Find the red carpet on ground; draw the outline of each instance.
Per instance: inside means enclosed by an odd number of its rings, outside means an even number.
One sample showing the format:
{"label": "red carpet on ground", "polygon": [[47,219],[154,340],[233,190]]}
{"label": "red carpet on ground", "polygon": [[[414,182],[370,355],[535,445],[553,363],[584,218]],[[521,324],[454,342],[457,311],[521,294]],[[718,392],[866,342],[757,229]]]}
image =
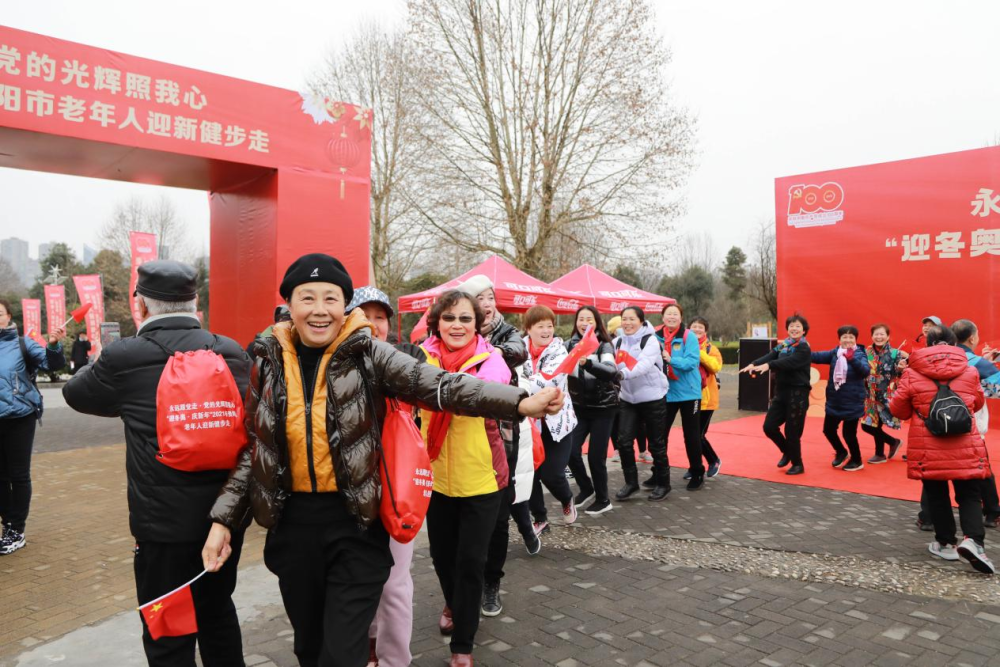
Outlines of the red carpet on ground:
{"label": "red carpet on ground", "polygon": [[[775,445],[762,432],[764,414],[711,424],[707,438],[722,460],[721,474],[781,483],[822,488],[911,501],[919,501],[921,486],[919,482],[908,478],[906,464],[901,457],[906,451],[905,443],[908,425],[898,432],[888,431],[903,439],[904,445],[893,460],[877,465],[869,465],[866,460],[874,455],[874,444],[871,437],[859,430],[859,439],[865,468],[861,471],[847,472],[832,467],[833,449],[822,433],[822,418],[807,417],[802,440],[803,460],[805,475],[789,476],[775,465],[781,456]],[[677,425],[670,432],[669,453],[671,465],[675,473],[674,485],[679,483],[676,473],[688,468],[682,433]],[[614,456],[615,450],[609,447],[609,456]],[[991,451],[991,459],[1000,460]]]}

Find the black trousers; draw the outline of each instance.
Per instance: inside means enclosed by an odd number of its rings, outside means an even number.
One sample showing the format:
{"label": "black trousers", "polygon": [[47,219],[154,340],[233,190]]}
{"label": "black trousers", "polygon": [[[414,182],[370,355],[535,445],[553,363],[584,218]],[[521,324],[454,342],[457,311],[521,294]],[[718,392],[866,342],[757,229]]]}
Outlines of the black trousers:
{"label": "black trousers", "polygon": [[619,432],[615,445],[618,450],[623,471],[627,473],[635,473],[637,469],[633,443],[640,426],[644,427],[650,452],[654,460],[654,467],[669,486],[669,462],[666,445],[666,415],[667,405],[664,398],[652,401],[634,404],[622,402],[619,415]]}
{"label": "black trousers", "polygon": [[[612,426],[617,410],[604,410],[591,412],[580,409],[577,413],[578,425],[571,435],[572,441],[572,448],[569,460],[569,466],[581,492],[591,491],[595,493],[597,500],[604,501],[609,500],[608,493],[607,453]],[[583,461],[582,448],[588,437],[590,441],[586,460],[590,469],[590,477]]]}
{"label": "black trousers", "polygon": [[516,496],[514,482],[514,472],[516,465],[516,457],[508,460],[508,465],[511,472],[508,486],[500,492],[502,496],[494,529],[490,538],[484,571],[485,581],[489,583],[495,583],[501,580],[505,574],[503,568],[506,561],[509,545],[509,521],[511,517],[515,518],[515,523],[522,537],[533,535],[532,524],[526,501],[513,505]]}
{"label": "black trousers", "polygon": [[697,400],[666,402],[666,413],[665,438],[669,443],[669,434],[678,413],[680,414],[685,447],[689,465],[688,469],[693,477],[702,477],[705,473],[705,469],[702,459],[702,437],[700,417],[700,399]]}
{"label": "black trousers", "polygon": [[[452,653],[471,654],[479,624],[484,580],[484,569],[491,533],[496,523],[496,516],[504,497],[503,490],[478,496],[454,498],[433,492],[427,516],[428,535],[434,568],[439,580],[446,603],[452,611],[454,628],[450,644]],[[364,659],[351,665],[365,665]]]}
{"label": "black trousers", "polygon": [[0,514],[3,524],[19,532],[24,532],[29,509],[32,491],[30,471],[31,457],[36,424],[36,416],[32,414],[24,417],[4,419],[0,420]]}
{"label": "black trousers", "polygon": [[[197,634],[175,637],[163,637],[153,641],[143,619],[142,641],[148,664],[152,667],[194,667],[196,643],[204,667],[244,666],[240,626],[232,596],[237,580],[237,572],[244,536],[243,532],[233,532],[231,540],[232,554],[219,572],[206,574],[191,586],[198,630]],[[135,546],[134,571],[138,601],[140,605],[164,595],[198,575],[203,569],[201,553],[204,543],[174,543],[140,542]]]}
{"label": "black trousers", "polygon": [[[979,480],[982,503],[982,510],[985,521],[992,523],[1000,519],[1000,499],[997,488],[995,476],[991,474],[989,478]],[[922,492],[920,500],[920,510],[918,514],[918,519],[921,523],[928,524],[932,522],[926,490],[925,488]]]}
{"label": "black trousers", "polygon": [[[935,529],[935,538],[941,544],[957,544],[955,519],[950,500],[948,481],[923,480],[923,489],[931,519]],[[952,480],[955,491],[955,500],[958,505],[960,524],[964,535],[971,538],[980,545],[984,544],[985,532],[983,520],[982,503],[980,492],[981,480]]]}
{"label": "black trousers", "polygon": [[882,456],[886,455],[886,445],[895,442],[897,439],[883,430],[884,426],[881,422],[878,426],[873,426],[865,424],[861,424],[861,429],[866,433],[872,436],[875,444],[875,455]]}
{"label": "black trousers", "polygon": [[564,506],[573,502],[573,495],[565,474],[565,470],[569,461],[572,444],[571,434],[558,441],[554,441],[548,428],[543,422],[541,430],[541,435],[545,453],[545,458],[543,462],[535,472],[529,504],[530,510],[536,521],[547,521],[547,512],[542,485]]}
{"label": "black trousers", "polygon": [[712,417],[714,414],[714,410],[700,410],[700,416],[701,438],[702,453],[706,461],[710,465],[714,464],[719,461],[719,457],[710,443],[707,438],[707,432],[709,428]]}
{"label": "black trousers", "polygon": [[[764,434],[774,442],[783,455],[787,456],[793,466],[802,466],[801,437],[804,427],[808,405],[809,387],[793,387],[780,389],[771,401],[763,426]],[[783,424],[785,428],[783,434],[780,428]]]}
{"label": "black trousers", "polygon": [[294,632],[294,651],[301,667],[356,667],[366,664],[369,653],[369,629],[377,610],[383,588],[393,564],[388,535],[380,521],[375,521],[365,530],[359,529],[357,521],[348,511],[340,493],[293,494],[286,504],[279,523],[268,532],[264,550],[265,565],[277,576],[285,609]]}
{"label": "black trousers", "polygon": [[[848,453],[850,454],[849,463],[861,463],[861,454],[857,434],[859,419],[841,419],[826,413],[824,420],[823,433],[833,448],[837,456]],[[841,430],[843,435],[843,443],[838,435],[838,427],[842,424]]]}

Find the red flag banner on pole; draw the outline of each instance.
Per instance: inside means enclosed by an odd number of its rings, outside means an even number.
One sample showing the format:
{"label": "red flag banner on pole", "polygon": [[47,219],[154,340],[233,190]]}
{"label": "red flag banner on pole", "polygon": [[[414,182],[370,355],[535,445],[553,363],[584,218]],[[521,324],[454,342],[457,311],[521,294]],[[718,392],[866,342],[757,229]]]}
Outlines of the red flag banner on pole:
{"label": "red flag banner on pole", "polygon": [[581,339],[573,349],[554,371],[552,374],[541,373],[542,377],[548,381],[559,375],[572,373],[582,359],[588,356],[597,350],[599,346],[593,327],[590,327]]}
{"label": "red flag banner on pole", "polygon": [[65,288],[63,285],[50,285],[46,284],[44,288],[47,330],[50,335],[57,328],[65,327],[66,313]]}
{"label": "red flag banner on pole", "polygon": [[24,335],[31,338],[43,346],[46,344],[42,336],[41,321],[41,301],[37,299],[22,299],[22,309],[24,329]]}
{"label": "red flag banner on pole", "polygon": [[137,301],[134,295],[138,278],[138,268],[146,262],[156,260],[158,256],[158,249],[155,234],[131,231],[129,235],[131,251],[131,274],[129,290],[129,301],[131,313],[136,327],[140,326],[142,319],[138,311]]}
{"label": "red flag banner on pole", "polygon": [[100,325],[104,320],[104,308],[102,282],[99,274],[73,276],[73,278],[79,297],[80,302],[83,307],[90,306],[90,310],[86,312],[86,333],[92,345],[92,355],[98,354],[100,350]]}
{"label": "red flag banner on pole", "polygon": [[619,349],[615,358],[616,364],[624,364],[628,370],[633,370],[638,362],[630,353],[623,349]]}
{"label": "red flag banner on pole", "polygon": [[165,636],[182,636],[197,633],[198,629],[191,588],[193,583],[206,574],[207,570],[203,570],[198,576],[174,590],[137,608],[144,618],[153,641]]}
{"label": "red flag banner on pole", "polygon": [[410,339],[411,343],[416,344],[428,335],[428,328],[427,319],[430,308],[424,312],[424,313],[410,334]]}

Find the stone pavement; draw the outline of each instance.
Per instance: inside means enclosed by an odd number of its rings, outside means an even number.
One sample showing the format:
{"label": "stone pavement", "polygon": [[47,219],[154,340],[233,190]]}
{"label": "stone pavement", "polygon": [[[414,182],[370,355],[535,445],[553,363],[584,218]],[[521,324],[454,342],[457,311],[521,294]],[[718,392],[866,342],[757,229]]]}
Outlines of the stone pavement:
{"label": "stone pavement", "polygon": [[[483,665],[844,665],[1000,665],[1000,607],[971,601],[999,599],[1000,583],[971,573],[967,565],[931,561],[925,550],[931,535],[913,528],[914,503],[721,476],[696,493],[685,492],[675,469],[675,489],[663,504],[634,499],[597,518],[583,516],[576,527],[555,526],[539,556],[532,558],[512,539],[502,616],[483,620],[478,637],[477,662]],[[0,665],[142,665],[124,490],[124,447],[116,444],[69,449],[48,441],[48,423],[39,433],[34,469],[35,495],[26,548],[0,560],[0,585],[5,603],[0,609]],[[237,597],[249,665],[294,665],[290,629],[280,604],[276,582],[260,562],[263,532],[255,528],[246,542]],[[416,590],[413,646],[415,665],[442,665],[449,653],[435,626],[442,602],[422,535],[413,567]],[[927,591],[893,592],[863,579],[865,572],[896,572],[954,583],[944,595]],[[120,422],[106,420],[92,426],[97,443],[121,431]],[[844,566],[843,576],[828,582],[815,573],[813,563]],[[72,424],[72,416],[50,402],[45,421]],[[611,464],[613,486],[622,482],[616,465]],[[672,446],[678,461],[684,459],[680,442]],[[1000,534],[990,531],[987,547]]]}

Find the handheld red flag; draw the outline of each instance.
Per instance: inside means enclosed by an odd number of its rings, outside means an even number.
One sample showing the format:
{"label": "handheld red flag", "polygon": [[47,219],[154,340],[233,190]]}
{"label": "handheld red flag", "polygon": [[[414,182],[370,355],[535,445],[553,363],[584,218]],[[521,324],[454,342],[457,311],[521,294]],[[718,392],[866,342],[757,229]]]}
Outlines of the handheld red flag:
{"label": "handheld red flag", "polygon": [[427,336],[428,329],[427,320],[429,308],[422,316],[410,334],[410,339],[411,343],[416,344]]}
{"label": "handheld red flag", "polygon": [[904,339],[897,348],[898,350],[907,354],[912,354],[912,346],[907,339]]}
{"label": "handheld red flag", "polygon": [[569,374],[573,372],[580,360],[588,356],[597,350],[599,346],[593,327],[590,327],[574,348],[560,364],[551,374],[541,373],[542,377],[548,381],[561,374]]}
{"label": "handheld red flag", "polygon": [[633,370],[638,362],[630,353],[623,349],[619,349],[615,358],[616,364],[624,364],[629,370]]}
{"label": "handheld red flag", "polygon": [[167,594],[145,604],[138,608],[143,617],[150,632],[151,637],[155,640],[165,636],[180,636],[198,633],[194,604],[190,586],[208,571],[205,570],[195,578]]}
{"label": "handheld red flag", "polygon": [[76,321],[77,323],[81,323],[85,320],[86,315],[91,309],[93,305],[91,301],[75,309],[71,313],[71,317],[64,322],[63,329],[68,325],[70,321]]}

